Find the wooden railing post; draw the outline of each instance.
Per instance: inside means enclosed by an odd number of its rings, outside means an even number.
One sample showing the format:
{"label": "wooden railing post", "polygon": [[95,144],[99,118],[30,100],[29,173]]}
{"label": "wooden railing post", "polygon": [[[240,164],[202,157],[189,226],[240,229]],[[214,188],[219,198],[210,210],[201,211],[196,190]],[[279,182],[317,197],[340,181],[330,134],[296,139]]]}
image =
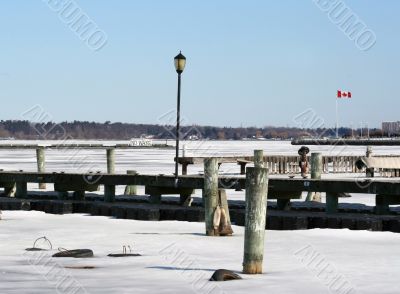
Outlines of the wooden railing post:
{"label": "wooden railing post", "polygon": [[265,168],[256,167],[252,168],[248,168],[246,174],[246,194],[245,228],[244,245],[243,272],[246,274],[261,274],[263,267],[264,242],[266,221],[266,207],[268,188],[268,170]]}

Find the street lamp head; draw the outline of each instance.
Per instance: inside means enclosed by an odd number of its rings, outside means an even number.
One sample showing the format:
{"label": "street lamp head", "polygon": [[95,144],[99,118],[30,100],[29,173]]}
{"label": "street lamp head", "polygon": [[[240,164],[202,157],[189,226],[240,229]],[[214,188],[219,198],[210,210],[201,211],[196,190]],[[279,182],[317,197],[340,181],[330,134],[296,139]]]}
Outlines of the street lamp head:
{"label": "street lamp head", "polygon": [[174,58],[174,62],[177,73],[180,74],[182,73],[185,67],[186,63],[186,58],[181,52]]}

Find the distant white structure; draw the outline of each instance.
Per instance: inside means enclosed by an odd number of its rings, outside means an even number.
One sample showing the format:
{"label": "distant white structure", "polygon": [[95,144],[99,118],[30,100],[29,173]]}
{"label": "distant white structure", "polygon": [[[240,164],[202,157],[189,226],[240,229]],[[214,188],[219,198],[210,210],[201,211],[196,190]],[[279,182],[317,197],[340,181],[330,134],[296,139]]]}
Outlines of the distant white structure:
{"label": "distant white structure", "polygon": [[383,132],[388,134],[389,136],[392,135],[396,134],[400,134],[400,121],[395,121],[391,122],[382,122],[382,130]]}
{"label": "distant white structure", "polygon": [[133,146],[152,146],[153,144],[152,140],[151,139],[141,138],[137,139],[133,138],[130,141],[130,145]]}

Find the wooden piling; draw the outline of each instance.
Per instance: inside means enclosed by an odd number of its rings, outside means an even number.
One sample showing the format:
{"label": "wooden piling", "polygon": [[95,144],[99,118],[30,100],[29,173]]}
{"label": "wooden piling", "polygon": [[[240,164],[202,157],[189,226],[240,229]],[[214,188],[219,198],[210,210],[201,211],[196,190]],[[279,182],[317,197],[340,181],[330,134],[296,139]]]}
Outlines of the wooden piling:
{"label": "wooden piling", "polygon": [[264,166],[264,161],[263,150],[254,150],[254,166],[259,168],[263,168]]}
{"label": "wooden piling", "polygon": [[[311,179],[321,179],[321,175],[323,170],[322,153],[312,153],[311,156]],[[307,196],[306,201],[312,201],[321,202],[321,193],[319,192],[308,192]]]}
{"label": "wooden piling", "polygon": [[204,176],[203,199],[205,211],[205,218],[206,232],[207,236],[215,236],[214,223],[214,213],[218,205],[218,162],[217,158],[207,158],[204,162]]}
{"label": "wooden piling", "polygon": [[266,207],[268,188],[268,170],[264,168],[259,168],[255,167],[253,168],[248,168],[246,174],[246,194],[245,228],[244,247],[243,270],[244,274],[261,274],[262,272],[265,230],[266,222]]}
{"label": "wooden piling", "polygon": [[115,150],[114,148],[110,148],[106,150],[107,162],[107,172],[108,174],[112,174],[115,173]]}
{"label": "wooden piling", "polygon": [[[124,195],[137,195],[137,186],[135,185],[127,185],[125,188]],[[137,171],[135,170],[127,170],[127,174],[132,175],[137,175]]]}
{"label": "wooden piling", "polygon": [[[45,149],[44,147],[40,147],[36,149],[37,165],[37,171],[40,172],[45,172]],[[39,189],[46,189],[46,183],[39,183]]]}

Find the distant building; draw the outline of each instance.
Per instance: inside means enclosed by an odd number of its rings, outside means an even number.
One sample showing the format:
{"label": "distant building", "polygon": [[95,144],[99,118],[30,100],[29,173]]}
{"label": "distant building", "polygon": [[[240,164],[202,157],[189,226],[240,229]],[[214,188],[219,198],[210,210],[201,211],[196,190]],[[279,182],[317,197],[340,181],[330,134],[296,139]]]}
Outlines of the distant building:
{"label": "distant building", "polygon": [[396,135],[400,134],[400,121],[396,121],[398,122],[382,122],[382,131],[390,136],[391,135]]}

